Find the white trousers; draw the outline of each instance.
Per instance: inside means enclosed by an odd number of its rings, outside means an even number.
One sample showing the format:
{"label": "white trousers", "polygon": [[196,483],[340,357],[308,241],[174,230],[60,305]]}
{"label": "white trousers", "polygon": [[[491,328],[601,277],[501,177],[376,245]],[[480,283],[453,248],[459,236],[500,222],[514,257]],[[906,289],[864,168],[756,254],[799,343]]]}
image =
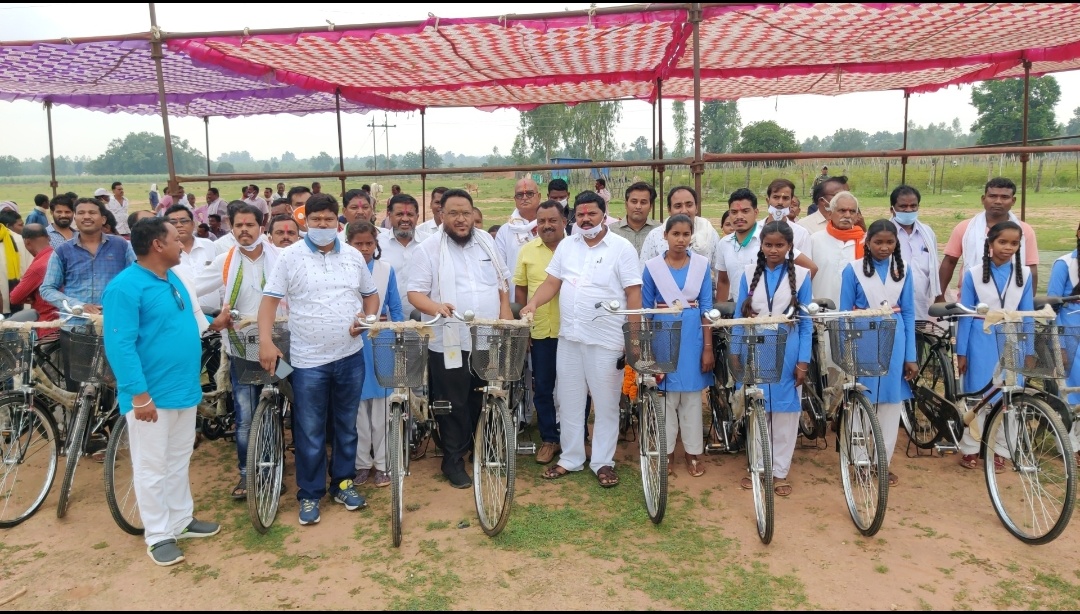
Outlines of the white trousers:
{"label": "white trousers", "polygon": [[882,433],[883,444],[887,457],[887,467],[891,467],[891,460],[895,449],[898,436],[899,426],[903,410],[903,403],[877,403],[877,416]]}
{"label": "white trousers", "polygon": [[614,455],[618,438],[619,402],[624,371],[615,367],[623,351],[589,345],[560,338],[557,353],[558,373],[556,388],[561,405],[560,428],[560,444],[562,450],[558,464],[569,471],[581,471],[585,464],[584,433],[584,413],[587,394],[592,393],[594,423],[590,469],[595,472],[605,466],[614,467]]}
{"label": "white trousers", "polygon": [[387,415],[388,411],[388,398],[362,400],[359,405],[356,422],[358,438],[356,451],[355,470],[374,468],[379,471],[387,471],[386,446],[388,423]]}
{"label": "white trousers", "polygon": [[773,468],[773,479],[786,479],[789,473],[792,459],[798,435],[798,428],[802,412],[768,412],[772,448]]}
{"label": "white trousers", "polygon": [[[986,419],[994,405],[990,403],[977,413],[974,422],[966,428],[960,442],[960,452],[965,455],[980,453],[981,440],[988,425]],[[1006,441],[1004,420],[1008,422],[1008,431],[1012,436],[1014,448],[1017,433],[1019,428],[1018,418],[1014,410],[1006,415],[995,436],[994,449],[995,454],[1007,458],[1011,456],[1009,445]],[[976,426],[980,439],[972,436],[970,426]]]}
{"label": "white trousers", "polygon": [[666,392],[660,403],[665,403],[666,423],[667,454],[672,454],[676,446],[676,435],[681,436],[685,453],[691,455],[699,455],[704,453],[703,436],[702,391],[695,392]]}
{"label": "white trousers", "polygon": [[150,545],[174,538],[186,528],[193,518],[193,505],[189,477],[189,469],[195,436],[196,409],[192,407],[180,410],[158,409],[156,422],[136,421],[133,410],[126,415],[128,427],[135,493],[145,531],[145,542]]}

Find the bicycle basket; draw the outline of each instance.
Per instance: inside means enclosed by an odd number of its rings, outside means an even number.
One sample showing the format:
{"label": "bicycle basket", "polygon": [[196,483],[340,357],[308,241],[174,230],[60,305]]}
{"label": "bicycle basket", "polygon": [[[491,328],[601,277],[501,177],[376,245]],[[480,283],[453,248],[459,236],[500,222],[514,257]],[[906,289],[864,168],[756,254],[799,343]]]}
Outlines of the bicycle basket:
{"label": "bicycle basket", "polygon": [[864,377],[877,377],[888,373],[892,356],[896,325],[896,320],[892,318],[887,319],[872,317],[839,317],[827,320],[825,324],[828,334],[832,358],[839,368],[851,376]]}
{"label": "bicycle basket", "polygon": [[642,320],[638,322],[625,322],[622,327],[624,338],[626,362],[638,373],[653,375],[674,372],[677,368],[681,336],[681,320]]}
{"label": "bicycle basket", "polygon": [[31,349],[31,335],[30,331],[14,329],[2,329],[0,333],[0,381],[22,374],[26,367]]}
{"label": "bicycle basket", "polygon": [[[259,361],[259,333],[251,329],[246,329],[238,332],[228,334],[229,343],[228,354],[237,371],[237,379],[240,384],[265,385],[274,382],[276,378],[263,369]],[[283,354],[283,358],[287,363],[289,358],[290,336],[286,322],[276,322],[272,331],[272,339],[275,345]]]}
{"label": "bicycle basket", "polygon": [[1030,378],[1063,378],[1070,371],[1077,352],[1080,339],[1080,327],[1059,325],[1039,322],[1003,322],[997,328],[996,334],[1001,366],[1005,369]]}
{"label": "bicycle basket", "polygon": [[481,379],[489,382],[518,380],[521,376],[530,337],[530,328],[526,326],[494,324],[470,326],[472,345],[469,360],[472,371]]}
{"label": "bicycle basket", "polygon": [[741,325],[725,329],[728,345],[727,365],[733,378],[744,386],[777,383],[783,376],[787,340],[790,326],[786,324]]}
{"label": "bicycle basket", "polygon": [[370,333],[369,341],[372,345],[375,377],[379,385],[386,388],[410,388],[423,386],[426,373],[428,349],[425,337],[416,330],[403,330],[381,329]]}
{"label": "bicycle basket", "polygon": [[91,328],[87,327],[77,327],[70,329],[61,329],[60,340],[64,368],[68,378],[78,382],[98,382],[111,383],[115,381],[113,373],[107,361],[104,349],[103,337]]}

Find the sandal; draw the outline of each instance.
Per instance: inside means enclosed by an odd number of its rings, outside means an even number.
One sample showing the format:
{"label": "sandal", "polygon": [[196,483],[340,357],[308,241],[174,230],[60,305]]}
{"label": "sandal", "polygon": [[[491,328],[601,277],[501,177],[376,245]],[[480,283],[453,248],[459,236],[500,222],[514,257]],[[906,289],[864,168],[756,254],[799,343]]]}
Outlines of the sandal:
{"label": "sandal", "polygon": [[899,481],[899,479],[897,475],[889,471],[888,476],[888,483],[891,488],[897,485]]}
{"label": "sandal", "polygon": [[685,461],[688,473],[693,477],[701,477],[705,472],[704,466],[700,462],[696,455],[685,455]]}
{"label": "sandal", "polygon": [[231,496],[233,500],[245,500],[247,497],[246,482],[246,478],[241,478],[239,482],[236,487],[232,490]]}
{"label": "sandal", "polygon": [[786,497],[792,493],[792,485],[785,479],[776,479],[774,482],[774,492],[777,496]]}
{"label": "sandal", "polygon": [[961,466],[967,469],[977,469],[979,459],[978,454],[964,454],[959,462]]}
{"label": "sandal", "polygon": [[753,490],[753,482],[751,478],[747,476],[742,478],[739,483],[740,487],[745,490]]}
{"label": "sandal", "polygon": [[999,455],[995,454],[994,463],[994,470],[995,474],[1000,474],[1004,473],[1006,468],[1005,463],[1005,458]]}
{"label": "sandal", "polygon": [[571,472],[560,465],[556,464],[547,468],[541,475],[542,478],[552,480],[561,478],[566,476]]}
{"label": "sandal", "polygon": [[615,486],[619,483],[619,479],[615,472],[613,467],[609,466],[604,466],[599,469],[596,474],[601,487],[606,488],[610,488]]}

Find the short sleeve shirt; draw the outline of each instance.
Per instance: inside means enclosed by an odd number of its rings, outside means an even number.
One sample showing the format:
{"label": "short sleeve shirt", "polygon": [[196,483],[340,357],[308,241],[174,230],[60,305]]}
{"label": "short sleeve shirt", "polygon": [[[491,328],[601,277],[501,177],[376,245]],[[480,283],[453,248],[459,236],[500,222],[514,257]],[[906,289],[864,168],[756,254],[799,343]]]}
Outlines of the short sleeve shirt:
{"label": "short sleeve shirt", "polygon": [[[547,278],[548,274],[546,270],[554,255],[553,251],[545,245],[542,239],[536,238],[522,246],[517,255],[517,265],[513,277],[513,285],[518,286],[523,286],[527,288],[527,296],[531,298],[539,287]],[[535,339],[552,339],[558,337],[560,313],[558,301],[553,300],[538,308],[535,313],[531,336]]]}
{"label": "short sleeve shirt", "polygon": [[[963,252],[963,238],[972,219],[967,219],[960,222],[953,230],[943,252],[947,256],[962,260]],[[1037,265],[1039,261],[1037,240],[1033,228],[1025,222],[1021,221],[1020,225],[1024,236],[1024,257],[1027,265]],[[963,261],[961,271],[965,271],[981,262],[970,262]],[[963,277],[962,272],[957,278],[957,288],[959,288]]]}

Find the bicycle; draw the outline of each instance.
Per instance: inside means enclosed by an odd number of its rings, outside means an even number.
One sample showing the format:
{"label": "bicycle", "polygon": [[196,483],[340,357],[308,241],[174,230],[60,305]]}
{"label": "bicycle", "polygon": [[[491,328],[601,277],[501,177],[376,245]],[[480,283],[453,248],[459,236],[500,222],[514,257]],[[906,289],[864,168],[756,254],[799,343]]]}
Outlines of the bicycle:
{"label": "bicycle", "polygon": [[752,485],[757,532],[763,544],[770,544],[774,531],[774,500],[772,447],[764,400],[764,390],[758,385],[776,383],[782,379],[788,334],[792,320],[787,317],[769,317],[720,319],[721,312],[715,309],[706,314],[713,328],[719,330],[726,343],[725,367],[734,380],[742,384],[741,394],[736,393],[731,407],[732,423],[744,423],[744,444],[747,460],[747,469]]}
{"label": "bicycle", "polygon": [[[680,346],[681,320],[659,321],[642,317],[636,321],[627,321],[622,326],[626,362],[635,372],[636,398],[630,400],[630,410],[636,416],[640,426],[639,449],[639,463],[647,513],[654,524],[661,523],[666,510],[668,468],[666,422],[666,407],[659,401],[663,395],[658,386],[657,376],[674,371],[677,366]],[[683,309],[677,302],[671,307],[648,309],[621,309],[620,301],[598,302],[595,307],[604,309],[608,314],[624,316],[679,315]]]}
{"label": "bicycle", "polygon": [[[811,359],[802,389],[801,403],[802,411],[799,427],[799,432],[806,440],[815,442],[814,447],[820,449],[827,448],[826,434],[829,423],[835,414],[835,400],[829,393],[828,380],[826,376],[827,369],[823,368],[827,364],[823,343],[826,333],[820,322],[815,322],[812,338]],[[820,309],[835,310],[835,305],[831,299],[823,298],[812,300]],[[821,442],[820,447],[816,442]]]}
{"label": "bicycle", "polygon": [[833,361],[846,376],[840,387],[842,392],[836,416],[836,442],[840,458],[841,476],[849,514],[858,530],[865,536],[875,535],[883,525],[888,497],[888,453],[884,447],[882,431],[874,408],[864,393],[866,387],[857,381],[856,377],[879,377],[888,373],[896,327],[892,309],[884,304],[879,308],[854,311],[823,311],[816,302],[801,308],[810,319],[824,319]]}
{"label": "bicycle", "polygon": [[[727,366],[728,349],[726,336],[715,328],[706,333],[713,335],[714,361],[713,382],[706,391],[710,412],[711,421],[709,430],[705,434],[705,447],[705,453],[722,452],[734,454],[744,451],[745,423],[742,419],[736,419],[732,410],[732,402],[736,389],[736,385]],[[722,302],[714,305],[715,317],[730,319],[735,313],[735,302]]]}
{"label": "bicycle", "polygon": [[[951,400],[940,395],[923,381],[919,383],[918,407],[938,429],[937,437],[949,434],[957,448],[965,425],[979,442],[989,496],[995,512],[1007,530],[1018,539],[1032,545],[1046,544],[1061,535],[1071,518],[1076,496],[1076,460],[1067,429],[1057,409],[1046,401],[1047,393],[1020,382],[1018,378],[1053,380],[1063,379],[1075,357],[1080,336],[1076,330],[1037,321],[1055,318],[1052,310],[1028,312],[1010,311],[990,311],[983,303],[972,309],[953,303],[932,306],[932,314],[942,314],[952,322],[950,330],[955,330],[955,320],[960,317],[984,317],[991,327],[995,323],[1000,363],[990,381],[978,391],[956,394]],[[1044,305],[1071,298],[1043,300]],[[994,462],[986,462],[992,449]],[[955,378],[954,374],[950,369],[945,376]],[[967,406],[970,400],[977,401],[973,407]]]}

